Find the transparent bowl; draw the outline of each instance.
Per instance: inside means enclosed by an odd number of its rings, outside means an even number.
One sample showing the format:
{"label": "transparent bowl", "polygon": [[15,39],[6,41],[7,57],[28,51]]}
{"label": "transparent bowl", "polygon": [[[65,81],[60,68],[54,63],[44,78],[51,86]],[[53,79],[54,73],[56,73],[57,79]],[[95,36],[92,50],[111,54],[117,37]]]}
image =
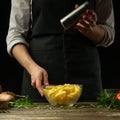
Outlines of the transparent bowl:
{"label": "transparent bowl", "polygon": [[107,88],[109,89],[104,89],[104,92],[106,96],[109,96],[111,94],[115,94],[116,95],[120,90],[120,89],[115,89],[117,88],[113,89],[115,88]]}
{"label": "transparent bowl", "polygon": [[80,97],[82,93],[83,86],[78,84],[65,84],[63,85],[50,85],[45,88],[44,89],[44,93],[45,97],[50,104],[56,106],[62,106],[66,105],[68,106],[72,106],[77,102]]}

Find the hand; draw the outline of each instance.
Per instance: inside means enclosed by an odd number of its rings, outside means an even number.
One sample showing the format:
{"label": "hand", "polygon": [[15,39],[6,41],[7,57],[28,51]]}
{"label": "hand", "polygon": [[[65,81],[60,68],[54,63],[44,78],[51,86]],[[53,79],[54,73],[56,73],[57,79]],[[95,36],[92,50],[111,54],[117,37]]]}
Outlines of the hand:
{"label": "hand", "polygon": [[[87,9],[80,17],[80,18],[78,22],[75,26],[75,28],[79,30],[79,31],[85,33],[83,32],[88,32],[93,30],[93,29],[96,25],[97,20],[97,16],[95,12],[93,12],[95,11],[91,9]],[[76,8],[79,6],[77,5],[74,7]]]}
{"label": "hand", "polygon": [[34,88],[38,88],[37,89],[41,95],[42,97],[44,95],[43,86],[45,86],[49,85],[48,80],[48,75],[45,69],[41,68],[43,67],[36,66],[35,69],[34,67],[31,73],[31,84]]}

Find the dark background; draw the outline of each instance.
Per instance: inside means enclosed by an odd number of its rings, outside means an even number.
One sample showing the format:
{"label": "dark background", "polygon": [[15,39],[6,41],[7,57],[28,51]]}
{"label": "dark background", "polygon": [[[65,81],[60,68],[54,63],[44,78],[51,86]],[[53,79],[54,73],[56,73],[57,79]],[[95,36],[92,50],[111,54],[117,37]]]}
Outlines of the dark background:
{"label": "dark background", "polygon": [[[9,56],[6,49],[6,41],[5,41],[7,33],[9,23],[10,5],[11,0],[1,0],[0,9],[0,48],[0,80],[3,87],[4,92],[5,91],[7,90],[12,91],[16,93],[20,93],[21,84],[22,80],[22,68],[17,62],[17,61]],[[115,28],[116,32],[115,41],[110,47],[106,48],[98,48],[100,54],[100,58],[101,62],[102,72],[103,88],[120,88],[120,8],[119,10],[120,1],[118,0],[113,0],[114,9],[115,17]]]}
{"label": "dark background", "polygon": [[114,43],[109,47],[107,48],[103,48],[99,49],[100,56],[102,69],[102,73],[103,87],[106,88],[120,88],[120,7],[119,9],[120,5],[120,1],[114,0],[113,1],[114,8],[115,20],[115,28],[116,32],[115,39]]}
{"label": "dark background", "polygon": [[17,62],[17,61],[9,56],[6,49],[6,41],[5,41],[7,33],[9,23],[9,19],[10,11],[11,0],[1,0],[0,7],[0,80],[2,83],[3,90],[7,90],[12,91],[18,93],[20,92],[20,90],[22,79],[22,68]]}

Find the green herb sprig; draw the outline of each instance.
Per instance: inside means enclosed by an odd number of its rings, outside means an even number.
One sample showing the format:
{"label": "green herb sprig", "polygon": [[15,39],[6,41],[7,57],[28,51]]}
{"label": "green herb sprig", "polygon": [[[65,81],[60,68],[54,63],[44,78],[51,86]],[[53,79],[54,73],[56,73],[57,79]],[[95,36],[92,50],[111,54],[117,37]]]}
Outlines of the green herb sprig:
{"label": "green herb sprig", "polygon": [[34,106],[33,102],[28,98],[30,97],[23,97],[25,98],[21,98],[14,101],[8,103],[9,106],[12,107],[24,108],[33,107]]}
{"label": "green herb sprig", "polygon": [[101,107],[105,107],[109,109],[115,109],[120,110],[120,100],[116,99],[115,95],[116,97],[116,93],[112,93],[112,92],[108,94],[106,94],[103,92],[101,92],[98,97],[98,101],[97,106]]}

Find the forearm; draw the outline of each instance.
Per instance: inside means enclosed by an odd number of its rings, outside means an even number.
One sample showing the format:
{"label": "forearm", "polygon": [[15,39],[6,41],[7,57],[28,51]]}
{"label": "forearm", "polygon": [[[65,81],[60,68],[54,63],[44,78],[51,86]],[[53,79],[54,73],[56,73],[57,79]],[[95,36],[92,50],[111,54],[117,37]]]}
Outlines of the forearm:
{"label": "forearm", "polygon": [[82,32],[82,34],[88,38],[94,43],[96,44],[96,45],[100,43],[104,40],[105,32],[104,28],[101,26],[97,25],[90,30],[86,32]]}
{"label": "forearm", "polygon": [[95,11],[97,15],[98,21],[97,19],[97,24],[104,28],[105,33],[104,38],[101,42],[102,43],[97,44],[97,46],[107,47],[111,45],[114,41],[115,35],[115,27],[114,29],[115,25],[114,14],[114,10],[112,0],[95,0],[96,2]]}
{"label": "forearm", "polygon": [[30,74],[32,73],[32,69],[38,66],[33,60],[29,54],[29,53],[26,46],[23,44],[18,44],[14,46],[12,50],[12,54],[15,59],[27,70]]}

